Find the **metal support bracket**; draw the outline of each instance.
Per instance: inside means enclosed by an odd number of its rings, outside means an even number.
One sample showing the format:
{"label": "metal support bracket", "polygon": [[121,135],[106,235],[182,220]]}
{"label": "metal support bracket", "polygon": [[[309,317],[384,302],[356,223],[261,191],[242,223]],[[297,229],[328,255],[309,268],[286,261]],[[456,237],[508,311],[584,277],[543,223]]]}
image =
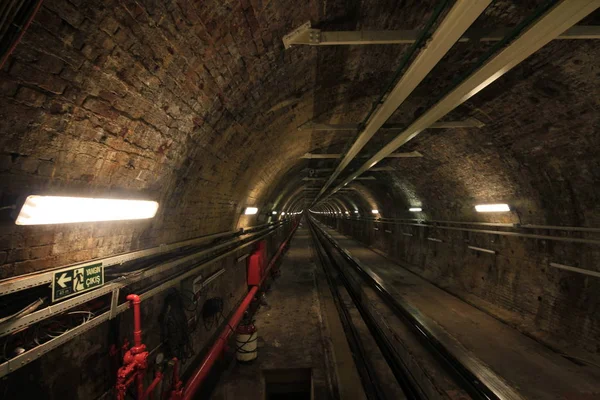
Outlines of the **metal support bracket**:
{"label": "metal support bracket", "polygon": [[118,287],[112,291],[111,302],[110,312],[109,319],[111,320],[115,318],[117,314],[118,302],[119,298],[120,288]]}
{"label": "metal support bracket", "polygon": [[285,49],[289,49],[292,45],[301,44],[316,45],[320,43],[321,39],[321,30],[317,29],[313,29],[310,20],[283,37],[283,41]]}

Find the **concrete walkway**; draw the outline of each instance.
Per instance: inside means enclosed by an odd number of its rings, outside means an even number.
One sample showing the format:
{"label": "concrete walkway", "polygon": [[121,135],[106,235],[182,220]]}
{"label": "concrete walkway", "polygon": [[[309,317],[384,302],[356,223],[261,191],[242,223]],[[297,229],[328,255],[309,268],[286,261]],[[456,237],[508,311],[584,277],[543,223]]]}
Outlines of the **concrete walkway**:
{"label": "concrete walkway", "polygon": [[[297,230],[281,266],[281,276],[273,282],[267,296],[267,305],[261,307],[255,316],[255,324],[258,330],[258,359],[251,364],[233,363],[231,368],[223,374],[220,384],[211,398],[220,400],[239,399],[257,400],[283,398],[292,399],[311,398],[289,393],[280,397],[267,396],[265,380],[290,379],[283,374],[300,375],[308,370],[312,380],[313,399],[334,399],[339,392],[339,399],[362,399],[362,388],[343,331],[322,270],[315,257],[310,234],[305,224]],[[292,390],[295,385],[289,384],[285,385]]]}

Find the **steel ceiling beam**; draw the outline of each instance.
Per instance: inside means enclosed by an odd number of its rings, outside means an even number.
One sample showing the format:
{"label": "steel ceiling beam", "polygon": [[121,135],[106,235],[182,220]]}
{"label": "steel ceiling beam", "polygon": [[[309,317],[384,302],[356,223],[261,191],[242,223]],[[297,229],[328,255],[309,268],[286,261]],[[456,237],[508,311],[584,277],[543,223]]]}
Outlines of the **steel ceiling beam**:
{"label": "steel ceiling beam", "polygon": [[332,168],[317,168],[313,169],[309,168],[306,168],[301,171],[303,172],[310,172],[311,170],[315,172],[331,172],[335,170]]}
{"label": "steel ceiling beam", "polygon": [[[305,123],[297,128],[299,130],[326,131],[358,131],[360,127],[360,124],[338,124],[316,123],[310,121]],[[442,129],[463,128],[481,128],[486,125],[478,119],[471,117],[461,121],[455,121],[437,122],[428,128]],[[379,129],[393,131],[401,131],[407,126],[403,124],[385,124]]]}
{"label": "steel ceiling beam", "polygon": [[[368,171],[373,172],[396,171],[393,167],[389,166],[386,166],[382,167],[376,167],[369,169],[371,170]],[[325,180],[328,178],[324,177],[320,177],[310,176],[302,179],[304,181],[314,181]],[[322,169],[314,169],[315,173],[320,171],[325,172],[331,172],[335,169],[331,168],[326,168]],[[305,169],[300,172],[304,173],[310,173],[310,169]]]}
{"label": "steel ceiling beam", "polygon": [[483,12],[491,2],[491,0],[472,1],[460,0],[454,4],[424,47],[419,53],[400,79],[386,97],[385,101],[376,109],[367,122],[364,128],[338,165],[333,173],[323,187],[318,197],[322,196],[327,189],[367,143],[419,84],[447,53],[452,47]]}
{"label": "steel ceiling beam", "polygon": [[[413,152],[399,153],[392,153],[387,156],[389,158],[421,158],[423,157],[422,153],[421,153],[417,151],[411,151]],[[365,157],[357,157],[360,158],[367,158]]]}
{"label": "steel ceiling beam", "polygon": [[[306,181],[315,181],[324,180],[327,178],[314,178],[306,177],[301,180]],[[365,177],[357,177],[356,180],[376,180],[376,177],[372,176],[369,176]],[[314,189],[317,190],[319,190],[319,188]]]}
{"label": "steel ceiling beam", "polygon": [[337,159],[342,157],[342,154],[321,154],[309,153],[305,153],[304,155],[299,158],[304,159]]}
{"label": "steel ceiling beam", "polygon": [[387,166],[385,167],[379,167],[371,168],[370,171],[373,172],[390,171],[394,171],[396,170],[392,167]]}
{"label": "steel ceiling beam", "polygon": [[531,25],[507,46],[490,58],[487,62],[468,77],[437,103],[428,110],[347,178],[334,188],[331,194],[353,180],[392,153],[441,118],[482,90],[534,53],[564,32],[585,17],[600,7],[600,0],[563,0],[553,7]]}
{"label": "steel ceiling beam", "polygon": [[[295,45],[326,46],[337,45],[365,45],[398,44],[413,44],[419,36],[419,31],[415,30],[360,31],[323,31],[312,27],[311,23],[307,22],[289,34],[283,37],[284,46],[287,49]],[[514,28],[507,27],[491,31],[485,30],[473,31],[460,37],[458,42],[498,42]],[[600,26],[574,26],[553,39],[561,40],[600,39]]]}
{"label": "steel ceiling beam", "polygon": [[[342,158],[343,154],[327,153],[315,154],[317,153],[306,153],[299,158],[304,159],[337,159]],[[386,156],[388,158],[420,158],[424,156],[418,151],[411,151],[413,152],[399,153],[391,153]],[[357,158],[367,158],[370,156],[360,156]]]}

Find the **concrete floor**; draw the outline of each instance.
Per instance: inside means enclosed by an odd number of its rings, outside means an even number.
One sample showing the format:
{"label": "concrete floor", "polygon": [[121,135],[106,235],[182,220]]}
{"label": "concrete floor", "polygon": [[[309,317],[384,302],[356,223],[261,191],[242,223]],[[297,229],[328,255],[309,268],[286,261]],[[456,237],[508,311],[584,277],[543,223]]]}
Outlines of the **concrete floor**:
{"label": "concrete floor", "polygon": [[495,375],[500,381],[513,388],[516,394],[528,399],[577,400],[600,399],[600,368],[573,362],[478,309],[470,305],[394,263],[356,241],[338,233],[330,228],[326,230],[336,241],[363,264],[367,266],[391,288],[397,299],[420,314],[422,319],[443,338],[443,342],[456,354],[461,353],[482,367],[478,373]]}
{"label": "concrete floor", "polygon": [[284,258],[280,268],[281,276],[273,282],[267,296],[267,305],[263,305],[255,315],[255,324],[258,330],[258,358],[252,364],[240,364],[233,362],[229,369],[225,371],[211,398],[218,400],[235,399],[261,400],[267,398],[265,387],[265,371],[304,368],[310,368],[312,377],[312,398],[317,399],[347,398],[358,399],[364,398],[360,381],[349,349],[323,271],[316,261],[309,230],[301,225],[292,240],[290,248]]}

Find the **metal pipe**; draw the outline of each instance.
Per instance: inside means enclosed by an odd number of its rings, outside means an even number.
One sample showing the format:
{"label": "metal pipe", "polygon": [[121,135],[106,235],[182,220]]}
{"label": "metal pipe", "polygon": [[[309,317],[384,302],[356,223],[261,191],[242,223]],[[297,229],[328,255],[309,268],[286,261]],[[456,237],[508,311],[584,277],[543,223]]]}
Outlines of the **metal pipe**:
{"label": "metal pipe", "polygon": [[199,245],[209,241],[227,236],[237,236],[239,231],[230,231],[228,232],[222,232],[170,244],[162,245],[142,250],[124,253],[104,258],[99,258],[88,260],[86,262],[64,265],[39,272],[27,274],[0,280],[0,296],[31,288],[32,287],[52,283],[53,276],[55,271],[77,265],[84,265],[90,262],[99,263],[101,262],[105,268],[116,265],[120,265],[126,262],[150,256],[155,256],[179,249],[183,247]]}
{"label": "metal pipe", "polygon": [[155,389],[158,384],[162,381],[163,377],[163,376],[162,372],[158,371],[157,371],[154,379],[150,385],[149,385],[144,394],[142,398],[142,400],[146,400],[147,399],[152,400],[152,393]]}
{"label": "metal pipe", "polygon": [[544,235],[520,233],[519,232],[499,231],[478,229],[455,227],[448,226],[432,225],[413,223],[407,223],[392,221],[360,219],[357,218],[349,220],[359,222],[363,221],[378,222],[385,224],[413,226],[427,228],[451,230],[496,235],[505,236],[520,237],[534,239],[557,241],[579,243],[595,245],[600,245],[600,240],[586,239]]}
{"label": "metal pipe", "polygon": [[194,398],[195,394],[210,371],[212,367],[223,351],[231,334],[238,325],[250,304],[258,292],[258,286],[254,286],[245,297],[242,302],[229,321],[225,328],[218,337],[199,367],[192,376],[185,386],[183,397],[184,400],[190,400]]}
{"label": "metal pipe", "polygon": [[203,360],[199,367],[188,381],[184,387],[183,400],[192,400],[218,358],[222,353],[230,336],[234,332],[245,313],[267,276],[270,270],[277,261],[297,228],[299,222],[296,223],[289,235],[280,246],[274,256],[272,257],[258,286],[253,286],[244,298],[230,319],[228,323],[216,340]]}
{"label": "metal pipe", "polygon": [[[481,222],[467,221],[434,220],[427,220],[420,218],[405,219],[399,218],[380,218],[380,220],[397,222],[398,221],[404,221],[437,224],[473,225],[500,227],[515,229],[539,229],[550,230],[573,231],[597,233],[600,233],[600,228],[585,227],[567,226],[544,225],[530,224],[506,223]],[[361,218],[365,220],[374,220],[367,218]]]}
{"label": "metal pipe", "polygon": [[[134,341],[134,346],[127,352],[133,355],[131,363],[133,365],[132,369],[137,385],[137,396],[139,400],[144,400],[144,372],[146,368],[145,359],[147,355],[145,351],[145,347],[142,343],[141,314],[141,306],[140,308],[141,301],[140,296],[136,294],[130,294],[126,297],[133,309],[134,315],[134,329],[133,333]],[[146,356],[142,356],[145,352]],[[136,356],[140,355],[139,358]]]}
{"label": "metal pipe", "polygon": [[582,274],[596,277],[600,278],[600,272],[596,271],[569,266],[557,263],[551,262],[549,265],[552,267],[560,269],[578,273]]}
{"label": "metal pipe", "polygon": [[141,311],[140,307],[141,301],[139,295],[133,294],[129,294],[126,298],[130,303],[133,309],[134,315],[134,329],[133,334],[135,347],[139,347],[142,346],[142,340],[141,317]]}

